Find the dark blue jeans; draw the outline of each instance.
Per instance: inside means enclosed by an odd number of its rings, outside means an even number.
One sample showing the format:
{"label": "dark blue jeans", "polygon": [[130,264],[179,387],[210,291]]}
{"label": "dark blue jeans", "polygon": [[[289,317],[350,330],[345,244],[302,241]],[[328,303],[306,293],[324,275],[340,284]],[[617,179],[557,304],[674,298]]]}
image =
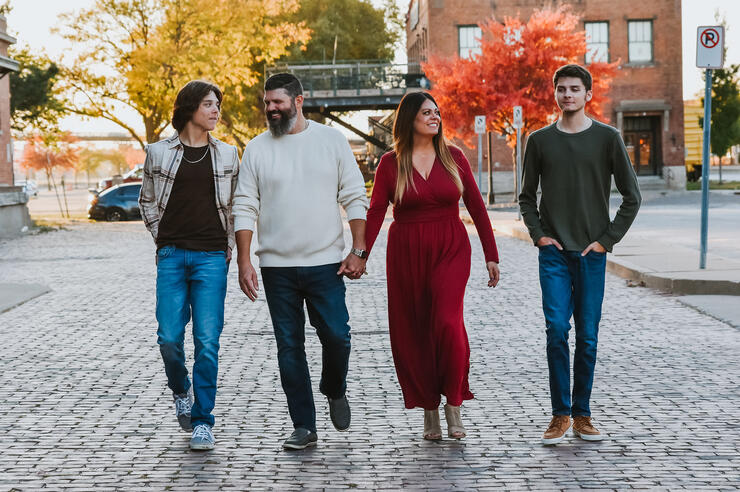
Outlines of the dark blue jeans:
{"label": "dark blue jeans", "polygon": [[192,315],[192,325],[195,355],[192,384],[195,401],[191,411],[191,420],[193,427],[199,424],[214,425],[215,419],[211,413],[214,407],[217,385],[219,339],[224,323],[224,307],[228,266],[224,251],[195,251],[166,246],[158,250],[156,294],[157,298],[156,315],[159,326],[157,334],[169,387],[176,394],[186,393],[191,385],[185,363],[184,343],[185,327]]}
{"label": "dark blue jeans", "polygon": [[320,384],[321,393],[333,399],[340,398],[345,394],[350,350],[349,316],[345,302],[345,288],[343,277],[337,274],[339,263],[308,267],[262,267],[261,271],[266,298],[270,312],[277,344],[279,368],[282,386],[286,395],[290,414],[294,427],[316,431],[314,400],[304,346],[305,340],[304,300],[308,311],[310,323],[315,329],[322,345],[322,372]]}
{"label": "dark blue jeans", "polygon": [[[539,248],[539,272],[547,339],[547,354],[552,411],[554,415],[591,416],[589,402],[592,388],[597,352],[597,338],[604,292],[606,253],[589,252],[584,258],[579,251],[560,251],[553,244]],[[573,371],[573,389],[571,406],[570,377],[570,358],[568,341],[571,317],[574,317],[576,338]]]}

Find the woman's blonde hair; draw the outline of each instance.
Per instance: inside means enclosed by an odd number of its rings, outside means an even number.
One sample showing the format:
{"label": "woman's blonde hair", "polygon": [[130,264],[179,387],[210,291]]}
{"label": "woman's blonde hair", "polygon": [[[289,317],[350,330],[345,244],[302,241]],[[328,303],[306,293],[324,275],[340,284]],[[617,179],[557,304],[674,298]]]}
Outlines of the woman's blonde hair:
{"label": "woman's blonde hair", "polygon": [[[412,161],[414,130],[414,122],[423,103],[428,99],[437,106],[436,100],[427,92],[415,92],[404,95],[397,109],[393,129],[394,148],[398,167],[396,187],[394,198],[394,203],[400,203],[404,194],[409,187],[415,189],[413,178],[413,166]],[[438,132],[433,138],[435,153],[461,193],[464,191],[457,164],[452,156],[443,134],[443,127],[440,119]]]}

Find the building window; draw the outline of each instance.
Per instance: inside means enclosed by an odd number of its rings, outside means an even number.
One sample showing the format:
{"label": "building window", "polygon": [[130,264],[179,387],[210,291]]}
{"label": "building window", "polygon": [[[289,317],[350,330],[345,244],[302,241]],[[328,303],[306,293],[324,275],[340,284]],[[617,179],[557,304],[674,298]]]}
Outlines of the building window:
{"label": "building window", "polygon": [[638,21],[628,21],[629,63],[649,63],[653,61],[653,49],[652,24],[652,20],[642,20]]}
{"label": "building window", "polygon": [[609,62],[609,22],[585,22],[585,26],[587,46],[587,51],[585,57],[585,63],[589,64],[593,62]]}
{"label": "building window", "polygon": [[458,26],[459,54],[460,58],[467,59],[472,58],[472,56],[481,54],[481,45],[480,40],[482,33],[480,26]]}

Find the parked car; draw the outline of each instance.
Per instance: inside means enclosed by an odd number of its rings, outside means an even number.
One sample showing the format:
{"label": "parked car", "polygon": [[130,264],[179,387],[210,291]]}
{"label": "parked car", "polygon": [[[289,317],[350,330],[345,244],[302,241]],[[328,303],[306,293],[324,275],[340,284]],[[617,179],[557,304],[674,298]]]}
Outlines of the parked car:
{"label": "parked car", "polygon": [[138,199],[141,188],[141,183],[126,183],[117,185],[98,193],[91,190],[91,194],[89,198],[88,217],[97,220],[117,221],[140,218],[140,212],[138,203]]}
{"label": "parked car", "polygon": [[111,177],[100,180],[98,184],[98,190],[101,191],[105,190],[115,185],[132,182],[141,182],[143,178],[143,164],[139,164],[122,176],[120,175],[115,175]]}
{"label": "parked car", "polygon": [[23,192],[24,192],[29,200],[32,197],[38,197],[38,187],[36,182],[32,180],[21,180],[16,182],[15,186],[19,186],[23,188]]}

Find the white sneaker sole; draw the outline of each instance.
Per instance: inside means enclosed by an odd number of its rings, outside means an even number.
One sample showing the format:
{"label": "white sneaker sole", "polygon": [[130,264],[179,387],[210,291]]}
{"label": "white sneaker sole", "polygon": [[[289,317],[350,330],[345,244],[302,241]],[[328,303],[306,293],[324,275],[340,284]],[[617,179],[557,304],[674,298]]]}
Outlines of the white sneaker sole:
{"label": "white sneaker sole", "polygon": [[580,433],[573,429],[573,435],[585,441],[590,441],[594,442],[601,441],[603,440],[603,436],[601,434],[597,435],[592,435]]}
{"label": "white sneaker sole", "polygon": [[566,434],[565,433],[561,436],[556,438],[545,439],[547,438],[542,438],[542,444],[546,446],[552,445],[556,445],[564,440]]}
{"label": "white sneaker sole", "polygon": [[194,444],[190,443],[190,449],[193,450],[211,450],[215,448],[215,444],[207,443]]}

